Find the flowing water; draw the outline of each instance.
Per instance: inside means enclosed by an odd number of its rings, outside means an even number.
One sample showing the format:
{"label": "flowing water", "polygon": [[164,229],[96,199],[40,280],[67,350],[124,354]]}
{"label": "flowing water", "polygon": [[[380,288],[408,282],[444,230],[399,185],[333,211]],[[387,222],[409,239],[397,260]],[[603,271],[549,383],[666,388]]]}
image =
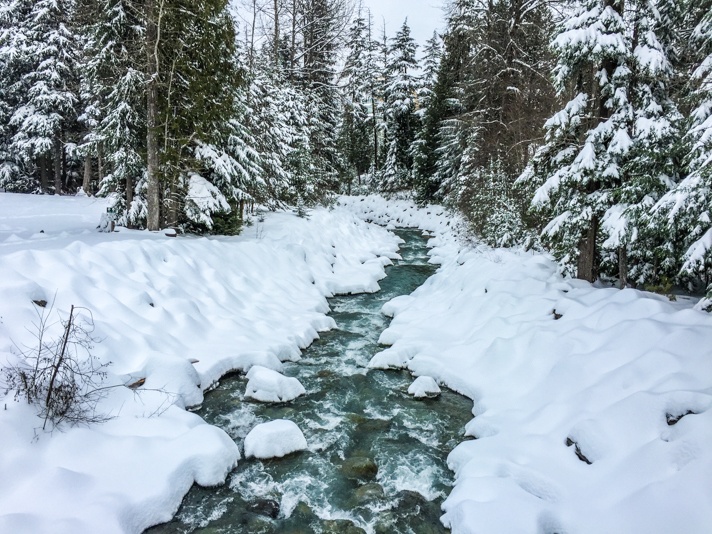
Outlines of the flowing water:
{"label": "flowing water", "polygon": [[382,305],[393,297],[411,293],[435,271],[428,262],[425,240],[417,230],[400,230],[402,259],[388,269],[379,293],[337,297],[329,300],[337,328],[324,334],[304,352],[302,361],[285,365],[284,375],[298,377],[308,394],[285,404],[264,404],[243,399],[246,382],[244,375],[225,376],[218,387],[207,395],[199,414],[210,423],[220,426],[242,447],[245,436],[256,424],[280,418],[294,421],[305,434],[310,450],[273,460],[241,460],[223,487],[209,488],[192,487],[173,521],[148,530],[150,534],[184,532],[238,533],[328,533],[332,532],[421,533],[446,532],[439,521],[441,504],[452,483],[452,473],[447,469],[446,456],[463,437],[465,423],[471,418],[471,401],[446,389],[437,399],[415,400],[406,391],[413,379],[407,371],[382,371],[365,369],[371,357],[382,348],[376,342],[390,320],[379,312]]}

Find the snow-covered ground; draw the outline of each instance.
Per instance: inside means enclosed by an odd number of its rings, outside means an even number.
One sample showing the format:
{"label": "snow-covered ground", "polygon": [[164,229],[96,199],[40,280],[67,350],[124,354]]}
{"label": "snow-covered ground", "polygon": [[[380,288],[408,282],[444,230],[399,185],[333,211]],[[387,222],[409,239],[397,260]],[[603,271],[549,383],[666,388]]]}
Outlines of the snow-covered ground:
{"label": "snow-covered ground", "polygon": [[[46,311],[54,324],[45,335],[46,339],[60,335],[59,316],[66,318],[71,305],[87,307],[95,321],[93,354],[102,362],[111,362],[106,384],[114,386],[99,406],[99,411],[114,418],[102,424],[44,433],[35,412],[0,389],[0,456],[0,533],[30,533],[137,532],[170,518],[194,481],[204,485],[218,485],[239,458],[238,448],[228,435],[184,408],[202,403],[204,391],[229,370],[247,370],[255,364],[279,371],[282,361],[299,358],[300,350],[333,324],[325,297],[335,293],[376,291],[390,257],[395,257],[399,238],[344,211],[314,210],[307,221],[288,213],[272,213],[234,238],[171,238],[161,234],[120,229],[118,233],[100,234],[95,228],[107,203],[91,198],[34,196],[0,193],[0,364],[14,361],[19,349],[36,344],[33,329],[42,310],[33,301],[48,300]],[[136,390],[122,386],[146,379]]]}
{"label": "snow-covered ground", "polygon": [[428,375],[474,399],[473,418],[466,433],[478,439],[463,442],[451,454],[448,462],[457,475],[456,485],[444,505],[444,522],[456,533],[712,533],[712,315],[693,309],[694,301],[681,298],[672,303],[666,297],[640,291],[596,288],[585,282],[559,277],[554,261],[538,253],[460,245],[452,234],[454,223],[438,208],[419,209],[404,201],[387,203],[378,197],[354,198],[341,199],[346,207],[366,220],[392,226],[415,226],[434,234],[432,256],[441,269],[411,296],[396,298],[384,307],[384,312],[396,318],[379,340],[390,347],[372,358],[371,367],[406,367],[417,375]]}
{"label": "snow-covered ground", "polygon": [[[433,235],[431,257],[442,266],[414,295],[396,298],[383,308],[395,320],[380,340],[390,346],[372,359],[371,367],[406,367],[416,375],[429,376],[473,398],[475,416],[466,431],[478,439],[462,442],[448,458],[458,482],[445,503],[444,522],[456,532],[708,533],[712,527],[712,317],[693,308],[693,302],[630,290],[601,289],[557,275],[555,263],[541,254],[461,244],[456,237],[458,221],[436,207],[418,209],[406,201],[386,202],[378,197],[344,198],[334,211],[315,210],[308,221],[286,213],[269,214],[237,238],[180,238],[122,229],[118,233],[100,234],[94,229],[107,204],[96,199],[0,194],[0,363],[14,360],[18,348],[35,343],[32,327],[41,311],[32,300],[54,302],[51,319],[66,315],[72,304],[91,309],[96,326],[94,354],[103,362],[111,361],[107,383],[115,386],[99,408],[114,418],[103,424],[46,434],[33,410],[9,396],[0,400],[0,532],[136,532],[169,518],[192,483],[218,484],[240,456],[233,440],[184,408],[201,403],[203,392],[228,371],[257,365],[279,371],[283,360],[299,358],[299,350],[332,325],[325,296],[338,292],[376,291],[389,257],[395,257],[398,239],[381,228],[364,223],[418,227]],[[146,379],[136,391],[122,386]],[[57,335],[58,323],[47,335]]]}

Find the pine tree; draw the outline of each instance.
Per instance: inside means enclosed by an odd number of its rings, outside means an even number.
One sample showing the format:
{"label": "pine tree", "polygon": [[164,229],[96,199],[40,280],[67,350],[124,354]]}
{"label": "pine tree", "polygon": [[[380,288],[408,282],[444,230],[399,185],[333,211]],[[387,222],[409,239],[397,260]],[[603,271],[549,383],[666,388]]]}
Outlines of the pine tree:
{"label": "pine tree", "polygon": [[658,227],[667,233],[670,239],[683,243],[682,257],[675,257],[676,250],[671,250],[667,260],[676,259],[683,275],[695,277],[699,275],[708,280],[709,271],[712,266],[712,171],[712,12],[708,3],[696,9],[689,5],[688,16],[697,18],[690,36],[691,47],[685,52],[692,60],[693,67],[691,83],[694,106],[691,112],[684,138],[686,151],[685,162],[685,177],[669,192],[659,200],[653,210]]}
{"label": "pine tree", "polygon": [[408,188],[412,185],[410,174],[412,163],[411,146],[415,138],[417,129],[416,103],[417,79],[413,72],[417,65],[415,57],[417,46],[410,34],[410,29],[406,20],[392,41],[385,88],[387,154],[384,167],[381,172],[381,188],[385,190],[398,190]]}
{"label": "pine tree", "polygon": [[659,282],[661,263],[668,239],[651,230],[649,213],[651,208],[679,177],[677,154],[681,115],[671,97],[671,87],[674,74],[672,64],[668,56],[673,50],[664,44],[668,29],[658,11],[649,0],[632,0],[632,14],[627,21],[633,35],[628,63],[631,67],[629,86],[631,111],[630,148],[624,159],[620,181],[611,194],[611,204],[602,219],[602,233],[606,238],[601,249],[614,259],[608,274],[617,274],[623,288],[629,279],[635,283]]}
{"label": "pine tree", "polygon": [[462,146],[465,142],[460,116],[463,111],[462,92],[462,84],[465,79],[467,66],[471,63],[476,13],[475,4],[472,0],[456,0],[450,7],[446,23],[446,31],[443,38],[443,52],[437,70],[436,78],[426,110],[421,115],[421,123],[417,141],[412,148],[413,160],[413,179],[417,196],[423,200],[442,199],[447,193],[458,189],[456,184],[459,168]]}
{"label": "pine tree", "polygon": [[598,246],[600,219],[612,204],[611,193],[620,183],[623,163],[632,143],[628,128],[633,115],[628,91],[631,70],[628,62],[630,49],[620,0],[586,0],[578,6],[573,16],[563,23],[553,43],[559,61],[554,73],[556,88],[562,96],[572,91],[573,95],[563,109],[546,122],[546,142],[538,151],[522,178],[539,184],[533,202],[548,221],[541,235],[566,270],[585,280],[593,281],[598,275],[600,259]]}
{"label": "pine tree", "polygon": [[341,77],[343,110],[340,128],[339,146],[348,166],[346,170],[348,184],[350,189],[352,179],[351,172],[355,172],[358,177],[370,170],[373,164],[372,129],[370,123],[373,106],[371,85],[375,72],[373,71],[369,43],[370,24],[359,11],[351,26],[346,47],[348,53]]}
{"label": "pine tree", "polygon": [[144,191],[146,165],[144,156],[145,130],[145,109],[142,41],[141,36],[143,26],[138,5],[132,0],[98,0],[92,23],[88,29],[85,69],[83,74],[84,100],[86,104],[82,117],[88,131],[83,143],[83,152],[95,156],[98,170],[99,196],[114,193],[112,210],[118,215],[118,224],[133,226],[143,226],[147,214]]}
{"label": "pine tree", "polygon": [[14,133],[8,150],[17,155],[25,168],[39,168],[42,190],[48,190],[50,172],[54,177],[54,192],[60,195],[63,187],[63,163],[66,139],[65,132],[76,117],[75,107],[78,100],[77,72],[78,68],[79,40],[71,28],[71,20],[76,6],[72,0],[36,0],[29,11],[23,7],[24,2],[18,2],[15,7],[20,17],[16,19],[18,36],[16,53],[20,56],[22,64],[15,74],[20,76],[12,82],[16,100],[9,123]]}

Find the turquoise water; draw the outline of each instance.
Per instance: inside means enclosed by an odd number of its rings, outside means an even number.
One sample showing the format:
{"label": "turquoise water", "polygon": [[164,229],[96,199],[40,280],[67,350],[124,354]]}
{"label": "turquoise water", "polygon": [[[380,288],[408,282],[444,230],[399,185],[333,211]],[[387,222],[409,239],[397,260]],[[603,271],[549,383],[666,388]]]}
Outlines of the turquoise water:
{"label": "turquoise water", "polygon": [[383,304],[394,297],[411,293],[435,271],[428,263],[426,243],[418,230],[400,230],[402,259],[389,269],[378,293],[337,297],[329,300],[337,328],[324,334],[302,353],[302,361],[286,364],[284,374],[299,378],[308,394],[286,404],[263,404],[242,399],[247,381],[243,374],[224,377],[217,388],[207,395],[199,414],[207,421],[224,429],[241,448],[245,437],[256,424],[279,418],[293,420],[305,434],[310,450],[273,460],[241,460],[223,487],[211,488],[192,487],[173,521],[146,531],[154,534],[183,532],[224,533],[329,533],[333,532],[422,533],[447,532],[440,523],[440,506],[452,483],[452,473],[447,469],[446,456],[462,438],[465,424],[471,417],[471,400],[444,389],[440,398],[417,401],[406,393],[413,379],[408,372],[366,370],[370,358],[383,348],[376,341],[391,320],[379,313]]}

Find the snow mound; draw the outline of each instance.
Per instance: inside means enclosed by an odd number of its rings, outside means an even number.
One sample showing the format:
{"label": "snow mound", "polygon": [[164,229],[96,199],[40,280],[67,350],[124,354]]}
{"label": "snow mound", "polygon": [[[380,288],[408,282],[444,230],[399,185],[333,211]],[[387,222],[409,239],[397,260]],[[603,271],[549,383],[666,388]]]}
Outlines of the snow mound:
{"label": "snow mound", "polygon": [[407,392],[417,398],[429,398],[437,396],[441,393],[441,391],[436,381],[431,376],[419,376],[409,387]]}
{"label": "snow mound", "polygon": [[258,365],[254,365],[247,374],[248,381],[244,397],[263,402],[288,402],[306,393],[305,389],[298,379],[291,377],[287,377],[276,371]]}
{"label": "snow mound", "polygon": [[260,459],[279,458],[295,452],[307,449],[307,442],[302,432],[294,422],[287,420],[280,419],[260,424],[253,428],[246,437],[244,442],[246,458],[254,457]]}

